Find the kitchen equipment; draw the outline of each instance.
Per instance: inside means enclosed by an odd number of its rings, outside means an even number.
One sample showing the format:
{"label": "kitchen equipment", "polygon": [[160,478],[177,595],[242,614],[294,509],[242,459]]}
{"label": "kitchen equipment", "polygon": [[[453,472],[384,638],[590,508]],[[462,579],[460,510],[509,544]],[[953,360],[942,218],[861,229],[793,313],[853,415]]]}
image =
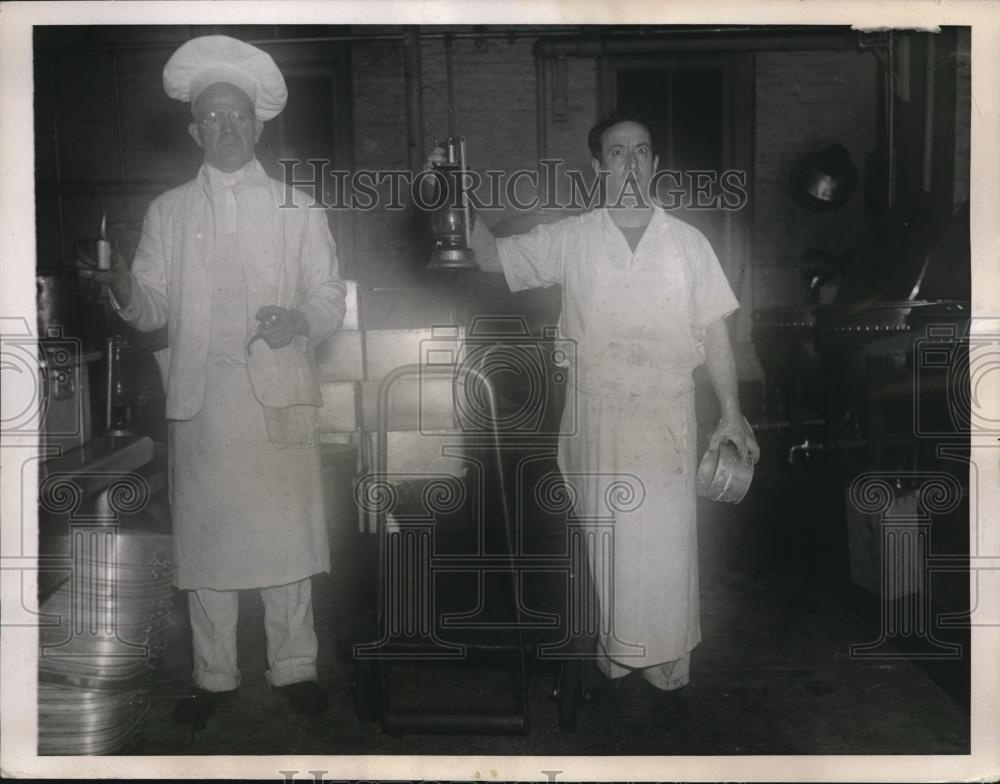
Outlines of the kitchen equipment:
{"label": "kitchen equipment", "polygon": [[424,207],[431,210],[431,227],[435,243],[427,269],[432,270],[452,270],[477,269],[475,254],[470,245],[473,216],[471,215],[466,192],[466,163],[464,137],[454,136],[444,140],[444,159],[431,163],[431,173],[421,181],[421,194]]}
{"label": "kitchen equipment", "polygon": [[90,365],[102,356],[99,351],[84,351],[79,341],[70,339],[52,338],[38,342],[39,351],[38,363],[41,417],[40,447],[43,458],[54,457],[76,449],[90,441],[92,436],[92,420],[90,400]]}
{"label": "kitchen equipment", "polygon": [[[489,375],[477,367],[458,362],[458,352],[449,364],[407,364],[390,370],[379,383],[375,472],[362,477],[356,492],[358,503],[376,517],[378,570],[375,588],[377,615],[374,641],[360,640],[354,647],[353,700],[359,719],[378,722],[388,734],[524,734],[528,731],[529,649],[537,645],[542,657],[563,663],[558,693],[560,730],[573,731],[582,689],[582,656],[576,651],[562,660],[573,632],[560,626],[558,618],[578,617],[570,596],[559,615],[538,614],[521,604],[526,590],[525,569],[535,573],[543,559],[534,554],[524,557],[525,540],[510,507],[519,492],[511,487],[510,445],[499,428],[498,398]],[[485,415],[475,430],[452,430],[449,444],[431,444],[433,450],[451,455],[465,469],[453,474],[420,463],[420,471],[406,470],[390,438],[390,398],[393,387],[409,379],[423,384],[435,376],[452,386],[454,398],[439,401],[449,411],[439,419],[456,419],[457,398],[466,393],[483,403]],[[457,665],[440,694],[412,693],[413,684],[433,684],[433,665]],[[499,671],[497,694],[487,687],[489,706],[476,706],[479,682],[491,683]],[[555,582],[562,588],[582,571],[566,571],[566,561],[558,560]],[[448,688],[465,678],[476,678],[476,692]]]}
{"label": "kitchen equipment", "polygon": [[79,335],[81,318],[79,285],[75,271],[67,268],[51,267],[38,269],[36,275],[37,334],[40,339],[65,335]]}
{"label": "kitchen equipment", "polygon": [[718,450],[708,451],[703,457],[698,467],[696,479],[698,496],[711,500],[736,504],[744,498],[753,479],[754,466],[751,460],[743,460],[735,446],[729,442],[722,442]]}
{"label": "kitchen equipment", "polygon": [[125,363],[128,347],[126,339],[119,334],[108,338],[108,350],[106,404],[106,416],[105,427],[108,434],[116,436],[128,435],[132,432],[131,428],[136,395],[131,370]]}
{"label": "kitchen equipment", "polygon": [[805,409],[820,414],[831,422],[846,413],[857,418],[872,387],[867,372],[872,357],[895,357],[903,377],[913,378],[912,363],[914,344],[926,334],[927,326],[953,326],[957,334],[967,333],[970,315],[969,205],[965,205],[951,219],[944,232],[928,201],[918,198],[905,205],[901,200],[882,220],[870,240],[862,245],[846,273],[832,303],[764,308],[756,310],[753,339],[770,385],[788,395],[789,418],[793,420]]}
{"label": "kitchen equipment", "polygon": [[[81,339],[64,335],[62,322],[28,345],[38,358],[41,461],[38,468],[38,579],[40,614],[38,673],[38,754],[109,754],[123,751],[138,735],[149,712],[150,675],[162,656],[172,596],[172,547],[169,529],[142,530],[142,508],[149,497],[150,482],[135,471],[154,459],[152,440],[128,432],[135,396],[129,370],[122,362],[129,345],[119,336],[107,342],[106,399],[99,399],[97,412],[91,410],[91,364],[104,356],[102,351],[85,349]],[[103,403],[107,429],[95,438],[91,420],[100,420]],[[95,389],[105,388],[99,370]]]}
{"label": "kitchen equipment", "polygon": [[847,149],[840,145],[830,145],[824,149],[805,156],[797,167],[795,175],[796,185],[805,195],[806,205],[819,209],[829,209],[838,207],[845,203],[853,194],[858,182],[858,171],[850,159]]}
{"label": "kitchen equipment", "polygon": [[58,618],[58,622],[40,628],[38,709],[39,713],[38,753],[44,755],[112,754],[125,750],[139,736],[150,708],[148,697],[153,670],[161,664],[166,648],[173,593],[172,541],[169,533],[70,521],[68,536],[60,537],[58,545],[76,560],[73,577],[62,585],[41,605],[46,618]]}

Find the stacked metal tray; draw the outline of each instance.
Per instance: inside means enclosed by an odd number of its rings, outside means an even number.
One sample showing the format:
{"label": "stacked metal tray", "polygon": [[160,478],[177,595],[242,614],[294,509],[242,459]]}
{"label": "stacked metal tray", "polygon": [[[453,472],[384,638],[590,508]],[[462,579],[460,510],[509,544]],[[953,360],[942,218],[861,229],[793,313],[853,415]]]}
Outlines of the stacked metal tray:
{"label": "stacked metal tray", "polygon": [[153,673],[162,661],[166,647],[172,598],[173,570],[170,535],[111,529],[96,532],[92,529],[83,536],[71,534],[67,543],[73,553],[74,573],[42,604],[43,624],[40,633],[38,706],[39,714],[39,755],[114,754],[126,750],[138,738],[150,710],[148,697]]}

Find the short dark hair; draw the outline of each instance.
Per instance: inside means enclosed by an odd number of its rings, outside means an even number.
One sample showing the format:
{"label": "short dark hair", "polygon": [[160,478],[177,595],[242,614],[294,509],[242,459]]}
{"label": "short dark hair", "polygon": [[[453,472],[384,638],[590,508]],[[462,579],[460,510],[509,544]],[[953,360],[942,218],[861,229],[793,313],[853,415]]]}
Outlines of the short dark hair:
{"label": "short dark hair", "polygon": [[652,153],[656,156],[658,149],[656,124],[647,117],[636,111],[616,109],[599,120],[591,128],[588,134],[588,144],[592,157],[600,162],[602,151],[602,137],[605,132],[612,127],[625,122],[633,122],[646,128],[649,133],[652,147]]}

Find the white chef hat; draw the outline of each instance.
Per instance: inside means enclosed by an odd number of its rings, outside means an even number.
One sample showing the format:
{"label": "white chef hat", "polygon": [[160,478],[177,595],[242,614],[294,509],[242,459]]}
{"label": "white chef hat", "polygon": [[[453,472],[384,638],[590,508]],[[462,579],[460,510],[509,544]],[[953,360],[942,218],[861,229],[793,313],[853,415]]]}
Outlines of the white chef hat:
{"label": "white chef hat", "polygon": [[191,39],[174,52],[163,71],[164,89],[169,97],[193,103],[201,92],[210,85],[221,82],[230,83],[244,91],[254,103],[257,118],[264,121],[272,119],[284,108],[287,98],[287,89],[281,73],[269,54],[247,43],[227,36],[212,35]]}

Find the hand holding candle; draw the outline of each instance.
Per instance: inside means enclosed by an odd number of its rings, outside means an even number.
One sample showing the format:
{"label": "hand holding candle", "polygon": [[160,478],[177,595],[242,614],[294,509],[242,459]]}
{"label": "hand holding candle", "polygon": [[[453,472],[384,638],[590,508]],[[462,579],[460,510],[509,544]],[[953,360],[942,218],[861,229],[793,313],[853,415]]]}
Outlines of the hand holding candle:
{"label": "hand holding candle", "polygon": [[96,243],[96,261],[86,247],[78,247],[75,263],[80,275],[106,287],[113,293],[115,302],[111,303],[114,307],[126,308],[131,300],[132,282],[128,264],[119,256],[113,253],[111,244],[106,238],[106,217],[102,216],[100,235]]}

